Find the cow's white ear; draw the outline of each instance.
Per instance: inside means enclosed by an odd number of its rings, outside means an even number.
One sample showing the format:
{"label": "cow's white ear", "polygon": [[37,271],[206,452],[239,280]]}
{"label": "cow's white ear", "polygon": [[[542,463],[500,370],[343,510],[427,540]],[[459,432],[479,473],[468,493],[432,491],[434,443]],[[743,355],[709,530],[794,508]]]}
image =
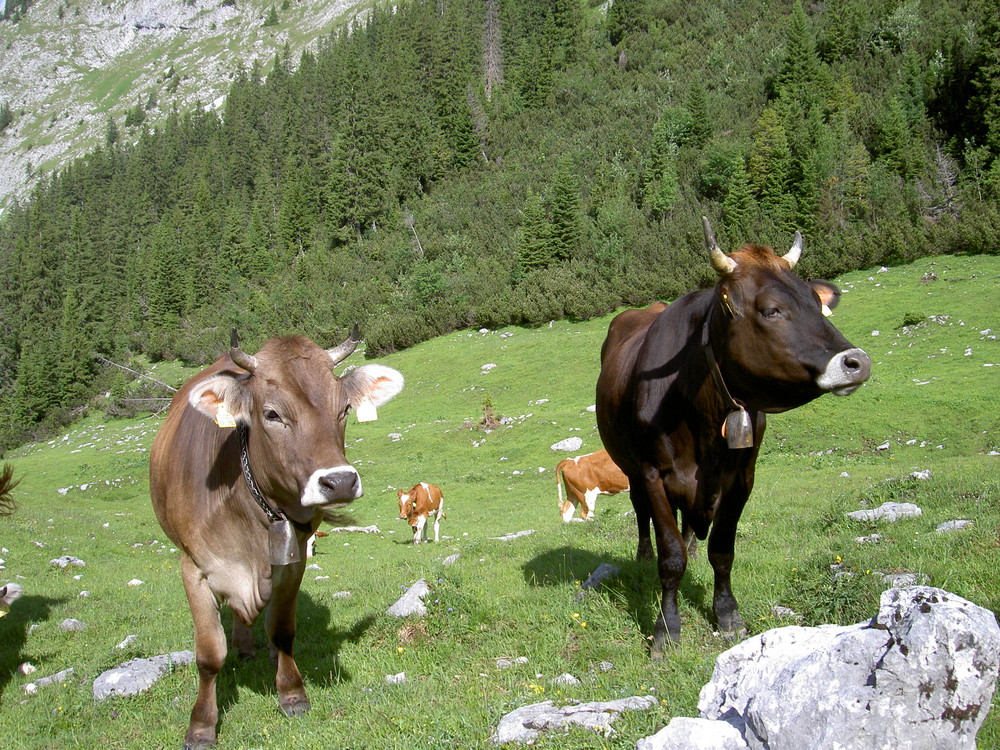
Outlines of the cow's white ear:
{"label": "cow's white ear", "polygon": [[403,389],[404,381],[402,374],[391,368],[381,365],[372,364],[359,367],[348,372],[341,379],[347,392],[350,404],[356,409],[363,402],[367,400],[375,407],[381,406],[393,398]]}
{"label": "cow's white ear", "polygon": [[228,423],[226,419],[239,420],[243,415],[242,403],[239,397],[240,389],[239,380],[229,375],[216,375],[201,382],[193,387],[188,396],[190,405],[208,417],[214,420],[221,426],[236,426]]}

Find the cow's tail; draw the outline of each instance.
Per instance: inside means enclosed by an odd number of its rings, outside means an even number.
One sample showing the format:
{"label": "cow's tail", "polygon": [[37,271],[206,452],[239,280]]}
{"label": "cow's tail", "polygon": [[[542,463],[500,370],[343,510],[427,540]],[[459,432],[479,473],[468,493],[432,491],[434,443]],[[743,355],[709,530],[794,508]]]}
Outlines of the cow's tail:
{"label": "cow's tail", "polygon": [[14,478],[13,467],[9,464],[5,464],[0,472],[0,515],[8,515],[14,512],[17,507],[12,494],[13,489],[17,486],[20,480]]}
{"label": "cow's tail", "polygon": [[558,499],[558,506],[561,513],[563,506],[563,462],[560,462],[556,468],[556,480]]}

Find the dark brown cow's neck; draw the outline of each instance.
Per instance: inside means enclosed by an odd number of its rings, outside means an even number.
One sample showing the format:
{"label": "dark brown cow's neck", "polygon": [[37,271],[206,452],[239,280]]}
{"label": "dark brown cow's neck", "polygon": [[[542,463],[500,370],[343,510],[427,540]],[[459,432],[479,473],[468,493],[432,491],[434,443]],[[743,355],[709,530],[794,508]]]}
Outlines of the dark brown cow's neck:
{"label": "dark brown cow's neck", "polygon": [[[727,414],[723,421],[723,433],[727,440],[727,445],[733,449],[753,447],[753,431],[745,405],[734,399],[726,385],[717,361],[711,341],[710,330],[715,307],[714,299],[708,310],[702,329],[702,345],[711,375],[724,405]],[[732,307],[725,307],[728,314]]]}

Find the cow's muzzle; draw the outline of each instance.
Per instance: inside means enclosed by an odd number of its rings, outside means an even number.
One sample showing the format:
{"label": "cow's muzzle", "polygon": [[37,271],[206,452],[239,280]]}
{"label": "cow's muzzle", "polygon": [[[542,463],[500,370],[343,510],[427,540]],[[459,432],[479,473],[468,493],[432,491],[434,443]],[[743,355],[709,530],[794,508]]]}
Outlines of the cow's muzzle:
{"label": "cow's muzzle", "polygon": [[822,389],[840,396],[849,395],[858,389],[863,383],[869,379],[871,370],[871,359],[865,351],[859,348],[852,348],[839,353],[830,360],[826,368],[816,381],[818,386]]}
{"label": "cow's muzzle", "polygon": [[302,497],[301,504],[306,507],[334,505],[340,503],[348,503],[362,496],[363,492],[361,481],[357,471],[351,466],[340,467],[316,470],[310,478]]}

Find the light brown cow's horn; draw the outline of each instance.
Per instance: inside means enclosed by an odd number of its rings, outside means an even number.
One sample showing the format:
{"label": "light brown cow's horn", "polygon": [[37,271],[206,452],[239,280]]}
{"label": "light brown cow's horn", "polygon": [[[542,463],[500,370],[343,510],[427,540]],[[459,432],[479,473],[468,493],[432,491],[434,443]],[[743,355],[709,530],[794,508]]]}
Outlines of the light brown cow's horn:
{"label": "light brown cow's horn", "polygon": [[358,325],[354,323],[350,336],[342,343],[338,346],[327,350],[328,354],[332,361],[332,366],[335,366],[348,357],[355,349],[360,340]]}
{"label": "light brown cow's horn", "polygon": [[253,373],[257,366],[257,361],[255,357],[244,352],[239,346],[239,338],[235,326],[231,331],[231,337],[230,356],[234,363],[248,372]]}
{"label": "light brown cow's horn", "polygon": [[708,218],[703,216],[703,227],[705,236],[706,246],[710,253],[711,262],[713,267],[720,276],[724,276],[733,272],[737,266],[736,261],[726,255],[719,246],[716,240]]}
{"label": "light brown cow's horn", "polygon": [[784,260],[788,263],[790,268],[794,269],[800,258],[803,244],[803,239],[800,232],[796,231],[795,233],[792,247],[786,255],[782,256]]}

